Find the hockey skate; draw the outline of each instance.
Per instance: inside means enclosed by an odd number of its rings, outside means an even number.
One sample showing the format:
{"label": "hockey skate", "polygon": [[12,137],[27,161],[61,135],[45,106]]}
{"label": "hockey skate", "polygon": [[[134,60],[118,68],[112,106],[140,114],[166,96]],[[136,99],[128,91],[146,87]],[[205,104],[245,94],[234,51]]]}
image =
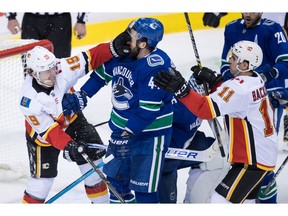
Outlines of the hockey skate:
{"label": "hockey skate", "polygon": [[284,128],[283,143],[283,151],[288,151],[288,115],[285,115],[284,118]]}

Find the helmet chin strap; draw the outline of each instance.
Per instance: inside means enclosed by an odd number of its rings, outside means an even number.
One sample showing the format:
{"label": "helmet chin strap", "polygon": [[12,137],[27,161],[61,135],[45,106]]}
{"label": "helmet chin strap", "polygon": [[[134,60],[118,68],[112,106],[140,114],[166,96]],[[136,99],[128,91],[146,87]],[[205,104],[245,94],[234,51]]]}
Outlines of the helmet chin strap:
{"label": "helmet chin strap", "polygon": [[250,71],[250,69],[249,68],[245,70],[241,70],[239,67],[239,66],[241,63],[242,62],[238,61],[236,67],[236,69],[239,71],[233,76],[235,77],[239,75],[241,73]]}

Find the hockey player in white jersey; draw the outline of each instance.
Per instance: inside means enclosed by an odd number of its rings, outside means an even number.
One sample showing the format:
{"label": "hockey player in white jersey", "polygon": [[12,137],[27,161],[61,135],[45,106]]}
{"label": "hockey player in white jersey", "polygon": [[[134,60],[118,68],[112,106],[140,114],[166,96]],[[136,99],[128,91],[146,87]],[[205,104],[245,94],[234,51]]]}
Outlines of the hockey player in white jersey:
{"label": "hockey player in white jersey", "polygon": [[[76,83],[78,79],[105,62],[109,60],[114,56],[125,55],[124,49],[129,47],[125,41],[130,40],[130,36],[125,33],[119,35],[110,43],[101,44],[77,55],[68,58],[56,59],[53,53],[42,47],[37,46],[26,54],[28,74],[21,89],[20,102],[19,106],[21,111],[25,117],[26,138],[29,156],[31,178],[30,176],[23,198],[23,203],[44,203],[52,186],[54,179],[57,175],[57,171],[58,157],[61,150],[63,150],[63,157],[69,161],[76,162],[82,174],[91,169],[91,165],[86,162],[78,151],[78,147],[82,147],[84,152],[98,165],[107,151],[98,149],[88,149],[86,142],[102,143],[101,139],[93,125],[88,123],[82,112],[75,113],[71,112],[64,117],[61,101],[65,93],[69,92]],[[84,180],[87,197],[91,200],[91,203],[109,203],[108,190],[105,182],[95,173]],[[78,95],[81,107],[88,102]]]}
{"label": "hockey player in white jersey", "polygon": [[211,197],[211,203],[254,203],[264,177],[275,168],[277,157],[277,135],[275,126],[273,120],[273,111],[264,82],[260,75],[254,71],[262,62],[263,54],[261,49],[256,43],[249,41],[239,41],[233,45],[231,55],[229,58],[230,70],[235,77],[222,83],[222,75],[216,76],[214,72],[209,69],[204,67],[200,69],[199,66],[192,67],[195,77],[200,81],[207,82],[212,89],[212,93],[208,96],[202,96],[192,90],[179,72],[174,69],[174,74],[164,71],[159,72],[154,78],[154,83],[161,88],[167,91],[174,93],[179,100],[186,105],[189,110],[197,116],[203,119],[210,119],[220,116],[224,116],[229,139],[229,150],[228,161],[231,165],[227,174],[216,188]]}

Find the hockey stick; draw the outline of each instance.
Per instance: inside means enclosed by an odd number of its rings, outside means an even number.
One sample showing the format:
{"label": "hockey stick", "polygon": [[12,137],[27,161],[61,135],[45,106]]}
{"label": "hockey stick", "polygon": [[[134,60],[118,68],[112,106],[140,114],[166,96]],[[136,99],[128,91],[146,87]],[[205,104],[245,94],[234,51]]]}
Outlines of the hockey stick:
{"label": "hockey stick", "polygon": [[[202,66],[197,48],[195,39],[193,34],[192,27],[191,25],[189,16],[187,12],[184,12],[184,14],[186,22],[190,36],[196,60],[198,65],[201,70]],[[222,140],[220,134],[216,119],[212,119],[212,120],[209,120],[209,122],[211,121],[213,126],[211,128],[218,142],[219,147],[221,154],[222,157],[225,157],[225,153]],[[209,95],[207,84],[207,83],[204,82],[203,84],[205,93],[207,95]]]}
{"label": "hockey stick", "polygon": [[[77,185],[81,182],[87,178],[95,172],[96,171],[92,168],[84,174],[69,185],[55,195],[44,203],[46,204],[50,204],[54,202],[56,200],[62,196]],[[112,154],[107,157],[108,158],[103,158],[103,161],[97,165],[98,170],[99,169],[109,162],[115,157]]]}
{"label": "hockey stick", "polygon": [[126,203],[124,199],[122,197],[111,184],[108,180],[100,170],[89,157],[86,153],[81,153],[81,149],[80,151],[78,148],[79,154],[80,152],[82,156],[93,168],[100,177],[106,184],[109,189],[115,196],[116,197],[118,198],[121,203]]}
{"label": "hockey stick", "polygon": [[99,123],[95,125],[93,125],[93,127],[97,127],[105,124],[109,122],[110,121],[105,121],[100,123]]}
{"label": "hockey stick", "polygon": [[[208,149],[200,151],[196,150],[183,149],[177,148],[173,148],[169,147],[167,152],[165,154],[165,158],[170,159],[184,160],[201,162],[205,162],[209,161],[214,157],[217,155],[219,148],[218,144],[214,142]],[[107,146],[105,145],[88,143],[88,147],[93,148],[107,149]]]}
{"label": "hockey stick", "polygon": [[269,192],[270,192],[271,189],[270,188],[271,185],[275,182],[277,177],[281,172],[288,161],[288,156],[287,156],[284,161],[283,161],[281,165],[278,169],[276,173],[275,173],[273,177],[268,184],[264,192],[262,193],[265,195]]}

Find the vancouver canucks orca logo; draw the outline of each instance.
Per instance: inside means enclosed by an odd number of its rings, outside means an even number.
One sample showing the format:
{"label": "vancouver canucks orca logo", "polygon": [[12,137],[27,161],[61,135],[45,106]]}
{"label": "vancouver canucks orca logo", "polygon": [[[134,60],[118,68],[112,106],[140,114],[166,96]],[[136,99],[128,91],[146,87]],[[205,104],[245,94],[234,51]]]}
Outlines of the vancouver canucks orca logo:
{"label": "vancouver canucks orca logo", "polygon": [[117,81],[117,82],[113,84],[112,91],[112,102],[114,107],[119,110],[124,110],[129,108],[129,104],[128,100],[130,100],[133,96],[133,95],[130,90],[126,87],[124,85],[124,81],[123,77],[120,77]]}

